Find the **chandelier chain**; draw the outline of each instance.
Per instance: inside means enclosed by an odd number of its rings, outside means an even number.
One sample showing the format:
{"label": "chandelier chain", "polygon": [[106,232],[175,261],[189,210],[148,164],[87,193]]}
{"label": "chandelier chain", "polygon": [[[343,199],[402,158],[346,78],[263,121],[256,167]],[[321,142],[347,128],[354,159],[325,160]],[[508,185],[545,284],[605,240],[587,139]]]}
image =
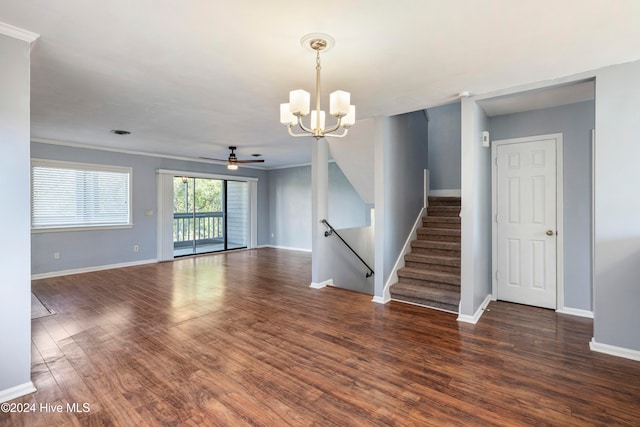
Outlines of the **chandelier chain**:
{"label": "chandelier chain", "polygon": [[320,50],[316,50],[316,57],[316,123],[311,123],[313,129],[314,125],[317,132],[314,132],[314,136],[318,137],[322,135],[320,127],[320,123],[321,119],[320,114],[321,109],[320,102],[321,86],[320,88],[321,82],[320,75],[321,71],[320,54]]}

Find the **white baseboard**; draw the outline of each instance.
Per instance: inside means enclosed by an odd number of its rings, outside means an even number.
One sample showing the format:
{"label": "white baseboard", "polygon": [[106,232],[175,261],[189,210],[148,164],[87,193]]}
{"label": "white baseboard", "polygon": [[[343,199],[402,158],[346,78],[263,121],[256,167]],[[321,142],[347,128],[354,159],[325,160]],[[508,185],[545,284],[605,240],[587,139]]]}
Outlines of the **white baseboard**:
{"label": "white baseboard", "polygon": [[381,304],[385,304],[391,301],[391,299],[390,297],[386,298],[386,297],[375,296],[372,298],[372,302]]}
{"label": "white baseboard", "polygon": [[394,265],[387,281],[384,287],[382,296],[376,296],[373,298],[378,298],[382,301],[388,302],[391,299],[389,290],[390,286],[398,281],[397,271],[404,266],[404,258],[406,254],[410,252],[411,247],[411,243],[417,236],[417,229],[422,225],[422,219],[425,214],[425,208],[422,208],[419,213],[411,231],[405,242],[403,247]]}
{"label": "white baseboard", "polygon": [[32,280],[42,279],[56,277],[70,275],[98,271],[142,265],[156,263],[159,261],[156,259],[149,259],[145,260],[121,263],[106,265],[64,270],[57,271],[45,273],[33,274],[31,277]]}
{"label": "white baseboard", "polygon": [[592,311],[585,310],[581,309],[577,309],[573,308],[564,307],[555,311],[558,313],[570,315],[587,318],[589,318],[593,319],[594,315]]}
{"label": "white baseboard", "polygon": [[290,247],[286,246],[270,245],[261,245],[256,248],[273,248],[280,249],[297,251],[306,252],[311,252],[311,249],[303,248]]}
{"label": "white baseboard", "polygon": [[461,197],[461,190],[459,189],[444,189],[440,190],[430,190],[429,194],[430,196],[441,197]]}
{"label": "white baseboard", "polygon": [[319,289],[323,288],[327,286],[333,286],[333,280],[331,279],[318,283],[312,282],[310,285],[311,288],[315,289]]}
{"label": "white baseboard", "polygon": [[0,404],[34,392],[38,390],[30,380],[29,382],[0,391]]}
{"label": "white baseboard", "polygon": [[590,345],[590,349],[593,351],[603,353],[636,361],[640,361],[640,351],[606,344],[599,343],[595,341],[595,338],[592,338]]}
{"label": "white baseboard", "polygon": [[461,314],[458,315],[457,321],[468,323],[475,324],[477,323],[484,312],[486,308],[491,301],[492,297],[490,293],[485,298],[478,309],[476,311],[473,316]]}

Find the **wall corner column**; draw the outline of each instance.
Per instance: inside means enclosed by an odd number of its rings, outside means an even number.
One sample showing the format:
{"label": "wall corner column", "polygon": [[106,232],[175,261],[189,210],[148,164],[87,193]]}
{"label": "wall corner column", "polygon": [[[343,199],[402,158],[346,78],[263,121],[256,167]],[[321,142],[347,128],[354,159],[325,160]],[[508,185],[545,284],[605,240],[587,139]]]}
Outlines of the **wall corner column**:
{"label": "wall corner column", "polygon": [[2,339],[2,348],[0,352],[0,403],[36,391],[30,379],[31,371],[31,241],[30,218],[30,47],[39,36],[0,22],[0,57],[3,63],[0,69],[0,148],[0,180],[12,183],[6,187],[6,198],[12,202],[0,205],[0,218],[12,225],[3,232],[5,240],[12,243],[0,250],[0,268],[4,273],[0,296],[0,335]]}
{"label": "wall corner column", "polygon": [[328,266],[326,264],[326,258],[327,243],[324,234],[326,227],[321,221],[328,218],[328,144],[325,138],[321,138],[312,142],[312,163],[311,170],[312,200],[312,276],[311,287],[316,288],[320,288],[332,284]]}

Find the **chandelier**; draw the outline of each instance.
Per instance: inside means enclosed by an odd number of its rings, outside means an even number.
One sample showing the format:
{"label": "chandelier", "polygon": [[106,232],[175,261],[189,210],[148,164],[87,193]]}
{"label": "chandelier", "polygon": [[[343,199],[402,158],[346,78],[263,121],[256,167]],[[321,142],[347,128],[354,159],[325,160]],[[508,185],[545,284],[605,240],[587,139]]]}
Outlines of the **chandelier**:
{"label": "chandelier", "polygon": [[[320,79],[321,66],[320,61],[320,52],[331,48],[335,43],[332,37],[325,34],[314,33],[304,36],[301,41],[302,47],[307,47],[316,52],[316,77],[315,110],[310,111],[310,93],[301,89],[290,91],[289,103],[280,104],[280,122],[286,126],[290,135],[295,137],[312,136],[317,139],[325,137],[343,137],[347,134],[349,127],[355,123],[355,106],[350,104],[350,93],[339,90],[330,94],[330,115],[337,119],[337,123],[329,128],[325,128],[325,111],[321,110],[320,101],[320,92],[321,88]],[[304,124],[302,118],[310,114],[309,126]],[[292,129],[296,125],[305,133],[294,133]],[[339,134],[332,134],[342,128],[343,132]]]}

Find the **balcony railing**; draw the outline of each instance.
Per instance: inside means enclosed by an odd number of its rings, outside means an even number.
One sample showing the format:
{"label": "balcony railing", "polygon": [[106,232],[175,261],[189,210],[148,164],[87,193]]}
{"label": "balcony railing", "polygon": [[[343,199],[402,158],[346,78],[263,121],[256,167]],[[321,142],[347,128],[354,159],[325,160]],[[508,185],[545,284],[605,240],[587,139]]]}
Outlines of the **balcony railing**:
{"label": "balcony railing", "polygon": [[199,212],[197,213],[174,213],[173,222],[173,235],[174,247],[187,247],[192,245],[194,240],[201,244],[210,243],[222,243],[224,235],[223,212]]}

